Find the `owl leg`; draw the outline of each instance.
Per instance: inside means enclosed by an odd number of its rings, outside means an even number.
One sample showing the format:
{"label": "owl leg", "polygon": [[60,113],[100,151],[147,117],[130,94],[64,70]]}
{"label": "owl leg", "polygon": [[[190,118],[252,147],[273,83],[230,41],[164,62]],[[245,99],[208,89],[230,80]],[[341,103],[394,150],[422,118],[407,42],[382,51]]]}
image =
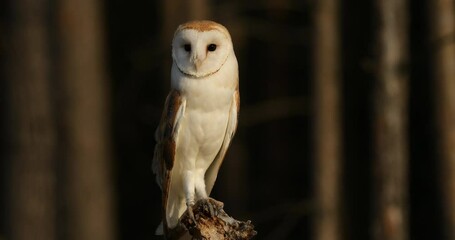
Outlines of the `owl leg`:
{"label": "owl leg", "polygon": [[215,211],[210,201],[208,201],[208,196],[206,191],[205,178],[205,170],[203,169],[197,169],[199,170],[195,171],[196,175],[195,184],[195,190],[197,198],[201,200],[205,209],[207,209],[210,213],[211,217],[215,217]]}
{"label": "owl leg", "polygon": [[208,198],[208,195],[206,191],[205,178],[205,171],[202,169],[197,169],[195,172],[195,191],[197,199],[204,199]]}
{"label": "owl leg", "polygon": [[191,219],[196,223],[193,211],[193,207],[195,203],[195,183],[193,171],[185,171],[183,174],[183,183],[186,202],[188,213]]}
{"label": "owl leg", "polygon": [[196,220],[194,215],[193,208],[194,204],[192,205],[188,205],[187,203],[187,210],[189,217],[194,221],[192,222],[196,223]]}

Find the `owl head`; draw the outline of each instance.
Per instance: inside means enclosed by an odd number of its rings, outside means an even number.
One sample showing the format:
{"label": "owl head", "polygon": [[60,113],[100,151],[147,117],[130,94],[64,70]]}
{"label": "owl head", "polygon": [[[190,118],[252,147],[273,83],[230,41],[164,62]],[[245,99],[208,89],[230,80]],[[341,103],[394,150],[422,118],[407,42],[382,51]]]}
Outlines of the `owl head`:
{"label": "owl head", "polygon": [[196,78],[202,78],[216,73],[224,64],[230,54],[233,54],[233,49],[231,37],[227,29],[222,25],[212,21],[190,21],[179,26],[174,35],[172,46],[172,57],[179,71],[188,76]]}

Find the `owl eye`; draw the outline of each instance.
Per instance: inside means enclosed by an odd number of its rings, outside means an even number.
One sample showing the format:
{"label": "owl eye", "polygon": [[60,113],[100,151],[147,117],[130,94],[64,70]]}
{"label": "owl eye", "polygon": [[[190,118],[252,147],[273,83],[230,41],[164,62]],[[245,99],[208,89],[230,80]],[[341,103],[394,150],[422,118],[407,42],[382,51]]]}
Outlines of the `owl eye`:
{"label": "owl eye", "polygon": [[211,44],[207,46],[207,50],[211,52],[215,51],[217,47],[217,45],[215,44]]}
{"label": "owl eye", "polygon": [[186,44],[184,45],[184,49],[186,52],[190,52],[191,50],[191,45],[190,44]]}

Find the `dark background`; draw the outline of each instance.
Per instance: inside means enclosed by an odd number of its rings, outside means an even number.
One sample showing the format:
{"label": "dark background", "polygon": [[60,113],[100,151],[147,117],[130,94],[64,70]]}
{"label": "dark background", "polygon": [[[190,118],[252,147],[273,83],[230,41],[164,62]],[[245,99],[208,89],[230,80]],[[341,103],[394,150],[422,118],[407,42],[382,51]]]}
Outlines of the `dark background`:
{"label": "dark background", "polygon": [[[191,19],[207,18],[224,24],[231,32],[240,70],[241,109],[238,130],[219,174],[211,197],[224,202],[226,211],[237,219],[252,220],[258,232],[256,239],[314,239],[312,220],[315,215],[315,141],[314,76],[315,66],[314,15],[319,1],[239,1],[214,0],[198,1],[128,1],[113,0],[100,2],[97,20],[102,60],[104,100],[110,106],[103,111],[108,151],[104,156],[107,174],[108,200],[112,206],[110,215],[112,239],[157,239],[153,234],[160,221],[160,191],[151,172],[155,131],[170,84],[171,42],[173,32],[179,24]],[[339,35],[339,117],[341,151],[339,155],[341,227],[339,239],[373,239],[375,133],[374,107],[378,80],[378,64],[381,53],[378,37],[379,27],[378,6],[375,1],[339,0],[339,15],[336,22]],[[60,43],[66,34],[60,22],[66,20],[58,8],[63,0],[19,1],[11,0],[0,2],[1,71],[0,92],[1,135],[0,170],[0,239],[20,239],[13,229],[33,228],[32,220],[14,228],[15,204],[22,204],[13,191],[18,187],[14,181],[16,159],[14,152],[22,146],[15,136],[22,127],[16,124],[16,116],[15,85],[19,83],[9,72],[21,49],[16,38],[21,26],[27,24],[28,16],[17,13],[39,11],[47,39],[44,43],[50,78],[45,82],[49,87],[50,117],[55,139],[50,172],[53,176],[52,197],[55,207],[49,224],[53,225],[50,238],[37,235],[33,239],[71,239],[71,195],[66,195],[67,183],[85,178],[85,172],[65,174],[72,161],[69,153],[71,125],[65,122],[68,100],[72,90],[65,90],[64,67],[60,66],[66,45]],[[443,159],[438,153],[435,80],[433,76],[432,53],[439,44],[431,39],[431,18],[427,1],[415,0],[407,2],[407,63],[404,71],[409,75],[406,113],[403,121],[407,123],[407,182],[404,186],[407,196],[409,239],[451,239],[444,236],[444,210],[440,163]],[[27,4],[32,8],[39,5],[41,10],[13,10],[27,8]],[[25,78],[19,84],[24,85],[37,83]],[[32,198],[44,193],[38,190],[31,194]],[[28,101],[26,109],[34,109],[34,104]],[[77,41],[77,35],[70,35],[69,41]],[[84,19],[87,12],[75,12]],[[91,125],[90,120],[81,125]]]}

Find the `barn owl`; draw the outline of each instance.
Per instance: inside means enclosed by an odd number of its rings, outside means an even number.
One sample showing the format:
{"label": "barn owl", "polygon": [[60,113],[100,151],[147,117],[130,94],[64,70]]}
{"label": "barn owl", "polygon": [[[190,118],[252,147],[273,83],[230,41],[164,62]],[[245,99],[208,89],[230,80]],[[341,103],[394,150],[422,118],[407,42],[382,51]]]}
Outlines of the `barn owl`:
{"label": "barn owl", "polygon": [[158,184],[162,191],[163,221],[161,226],[157,229],[157,235],[162,233],[176,226],[181,215],[188,209],[191,215],[191,206],[201,199],[207,199],[213,187],[221,164],[237,127],[237,118],[240,100],[239,95],[238,65],[230,35],[227,29],[220,24],[210,21],[192,21],[180,25],[175,32],[172,44],[172,53],[173,63],[171,71],[171,89],[166,99],[164,108],[160,123],[155,133],[156,143],[152,167]]}

